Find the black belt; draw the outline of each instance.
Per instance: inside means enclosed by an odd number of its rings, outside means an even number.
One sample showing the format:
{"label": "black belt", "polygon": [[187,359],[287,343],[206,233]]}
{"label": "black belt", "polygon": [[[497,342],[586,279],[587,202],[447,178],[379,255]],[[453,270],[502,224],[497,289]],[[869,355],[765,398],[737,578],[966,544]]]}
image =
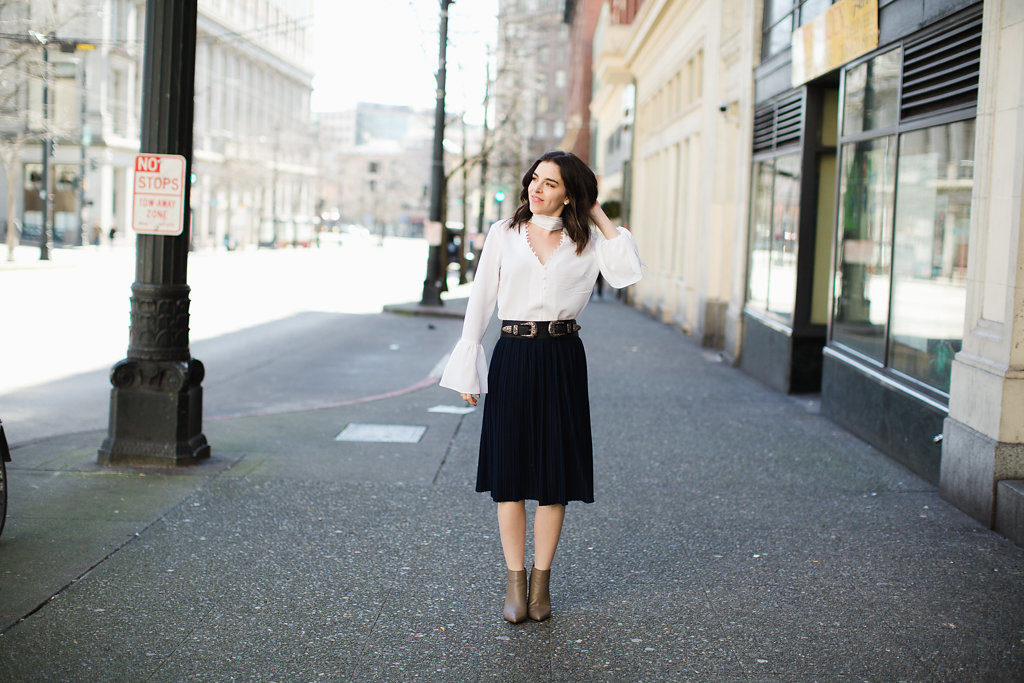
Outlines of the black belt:
{"label": "black belt", "polygon": [[581,328],[574,319],[570,320],[542,321],[526,321],[502,320],[501,337],[507,337],[526,338],[530,339],[537,338],[552,338],[570,335],[576,335]]}

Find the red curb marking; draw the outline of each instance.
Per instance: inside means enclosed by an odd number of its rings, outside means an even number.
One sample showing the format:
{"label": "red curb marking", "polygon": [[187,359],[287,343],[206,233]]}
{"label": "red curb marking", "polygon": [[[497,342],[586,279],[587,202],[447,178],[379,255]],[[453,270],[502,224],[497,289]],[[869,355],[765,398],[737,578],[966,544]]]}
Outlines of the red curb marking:
{"label": "red curb marking", "polygon": [[338,402],[305,407],[275,410],[267,410],[216,416],[203,418],[206,421],[214,421],[250,417],[277,415],[320,410],[370,402],[400,396],[432,385],[438,382],[440,378],[428,377],[408,387],[383,394],[354,399]]}

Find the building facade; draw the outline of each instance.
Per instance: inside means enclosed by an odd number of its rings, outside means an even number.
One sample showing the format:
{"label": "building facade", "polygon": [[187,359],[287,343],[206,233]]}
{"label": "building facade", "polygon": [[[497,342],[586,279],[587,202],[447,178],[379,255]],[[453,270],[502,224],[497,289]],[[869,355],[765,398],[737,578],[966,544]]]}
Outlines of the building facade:
{"label": "building facade", "polygon": [[665,322],[673,323],[704,345],[721,348],[736,344],[738,319],[728,320],[734,274],[743,264],[734,255],[743,249],[749,148],[740,142],[750,135],[754,20],[741,1],[647,0],[641,3],[609,3],[598,24],[594,48],[595,95],[590,110],[595,119],[595,164],[602,177],[602,200],[623,199],[625,220],[633,230],[648,268],[643,280],[630,290],[629,299]]}
{"label": "building facade", "polygon": [[232,249],[259,245],[310,244],[316,223],[316,207],[320,194],[318,166],[321,162],[310,109],[312,85],[310,30],[313,12],[312,0],[202,0],[199,4],[196,62],[196,94],[192,201],[193,213],[193,245],[207,247],[222,245]]}
{"label": "building facade", "polygon": [[500,212],[510,214],[518,202],[522,174],[528,165],[542,153],[560,146],[566,133],[568,78],[569,28],[564,19],[564,0],[499,0],[497,60],[493,99],[496,112],[493,123],[495,146],[490,158],[489,175],[513,205],[501,207]]}
{"label": "building facade", "polygon": [[[309,27],[312,20],[312,0],[201,0],[198,10],[196,63],[192,205],[193,246],[236,246],[307,241],[312,233],[317,195],[317,155],[309,109],[311,86]],[[48,57],[51,64],[49,90],[50,127],[55,142],[50,162],[54,202],[52,239],[55,244],[97,243],[130,238],[133,157],[139,150],[145,0],[96,0],[91,3],[58,1],[54,34]],[[21,191],[16,198],[23,242],[38,242],[41,205],[39,200],[40,148],[38,141],[21,149]],[[31,81],[18,105],[30,121],[42,111],[42,79]],[[45,16],[29,17],[25,27],[48,25]],[[84,42],[93,49],[66,50]]]}
{"label": "building facade", "polygon": [[939,486],[945,496],[987,524],[1006,525],[1022,499],[1013,481],[1024,478],[1024,379],[1021,353],[1021,169],[1022,165],[1020,51],[1024,14],[1019,3],[946,0],[924,3],[903,0],[769,1],[764,2],[760,63],[756,69],[750,207],[741,366],[783,392],[821,391],[823,413]]}
{"label": "building facade", "polygon": [[604,5],[603,0],[565,0],[564,20],[569,26],[568,86],[565,136],[559,148],[570,151],[588,163],[592,160],[592,151],[590,103],[592,99],[593,73],[593,43],[598,19]]}

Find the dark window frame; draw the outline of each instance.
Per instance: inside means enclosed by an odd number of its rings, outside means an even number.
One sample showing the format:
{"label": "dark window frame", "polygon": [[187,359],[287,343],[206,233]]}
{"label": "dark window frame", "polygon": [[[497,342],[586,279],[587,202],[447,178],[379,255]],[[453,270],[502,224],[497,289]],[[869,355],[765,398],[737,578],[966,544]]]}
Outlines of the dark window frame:
{"label": "dark window frame", "polygon": [[[771,0],[766,0],[763,4],[761,38],[761,58],[762,62],[777,54],[782,53],[784,49],[769,53],[769,45],[768,36],[780,25],[788,21],[790,25],[790,33],[806,23],[802,15],[804,5],[811,0],[791,0],[791,7],[783,12],[779,19],[769,25],[769,11],[772,5]],[[839,0],[830,0],[830,7]]]}
{"label": "dark window frame", "polygon": [[[903,119],[901,105],[903,92],[904,64],[901,56],[897,101],[898,110],[896,124],[844,136],[842,130],[846,79],[848,71],[888,51],[899,48],[905,55],[905,45],[938,36],[948,29],[966,22],[981,11],[980,6],[976,6],[880,47],[840,67],[839,116],[837,142],[836,174],[842,172],[843,148],[847,144],[891,136],[895,137],[896,155],[893,172],[893,222],[896,217],[895,207],[899,204],[898,184],[902,135],[911,132],[977,118],[977,101],[970,105],[958,105],[946,110]],[[836,301],[835,276],[841,242],[839,238],[838,209],[834,212],[833,243],[830,266],[831,282],[826,344],[832,353],[847,357],[864,367],[869,368],[897,386],[902,386],[943,405],[948,405],[950,394],[890,366],[892,331],[893,296],[888,300],[884,330],[882,361],[874,359],[834,338],[834,321]],[[836,208],[841,201],[841,176],[836,175]],[[895,223],[890,232],[888,248],[894,253],[896,236]],[[890,263],[889,291],[892,291],[894,272]]]}

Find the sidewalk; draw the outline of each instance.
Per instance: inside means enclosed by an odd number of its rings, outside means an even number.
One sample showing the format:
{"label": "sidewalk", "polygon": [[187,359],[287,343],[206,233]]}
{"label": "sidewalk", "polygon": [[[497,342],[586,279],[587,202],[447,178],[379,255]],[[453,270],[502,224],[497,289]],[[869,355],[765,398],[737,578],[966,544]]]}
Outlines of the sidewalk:
{"label": "sidewalk", "polygon": [[[829,680],[848,676],[870,680],[1018,680],[1024,668],[1024,551],[942,501],[935,488],[817,414],[815,399],[783,397],[644,314],[609,300],[592,303],[581,320],[589,358],[595,447],[596,504],[571,504],[552,577],[553,615],[548,622],[511,625],[501,620],[504,568],[491,499],[473,491],[481,411],[466,415],[427,412],[432,406],[460,404],[456,394],[434,385],[370,401],[317,410],[207,421],[203,427],[215,454],[207,464],[175,472],[101,469],[94,462],[102,431],[44,440],[17,449],[11,473],[11,513],[0,547],[0,680],[157,680],[254,678],[260,680],[480,680]],[[337,442],[334,436],[351,423],[425,426],[417,443]],[[444,327],[455,343],[457,325]]]}

